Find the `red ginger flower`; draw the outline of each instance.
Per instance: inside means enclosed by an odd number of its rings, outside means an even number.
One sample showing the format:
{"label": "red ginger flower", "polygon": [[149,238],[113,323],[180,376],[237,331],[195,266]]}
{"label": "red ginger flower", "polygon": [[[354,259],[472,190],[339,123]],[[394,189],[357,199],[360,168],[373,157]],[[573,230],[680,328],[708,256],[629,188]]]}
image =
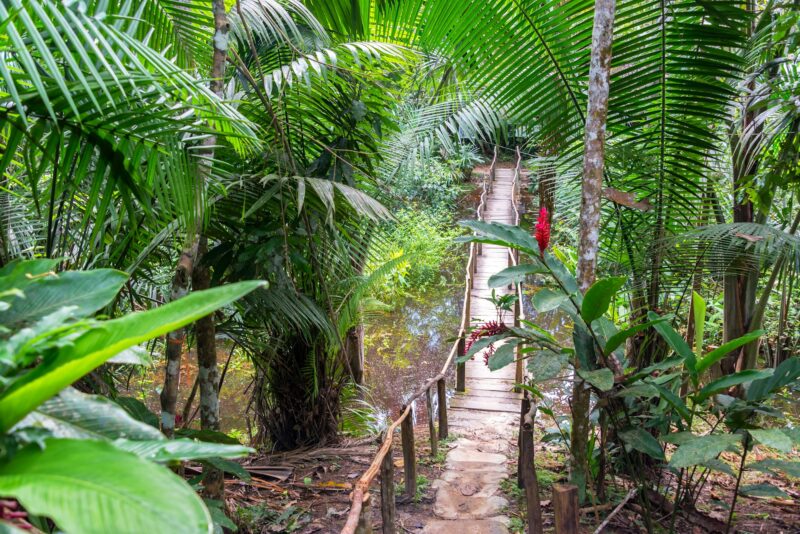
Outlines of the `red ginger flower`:
{"label": "red ginger flower", "polygon": [[[493,336],[504,332],[508,329],[506,325],[497,321],[488,321],[477,327],[471,332],[466,344],[466,349],[468,352],[471,347],[479,338],[484,337]],[[489,358],[494,352],[494,347],[491,343],[486,349],[484,353],[484,362],[487,366]]]}
{"label": "red ginger flower", "polygon": [[537,240],[541,254],[543,254],[549,243],[550,237],[550,226],[548,212],[545,206],[542,206],[535,227],[535,239]]}

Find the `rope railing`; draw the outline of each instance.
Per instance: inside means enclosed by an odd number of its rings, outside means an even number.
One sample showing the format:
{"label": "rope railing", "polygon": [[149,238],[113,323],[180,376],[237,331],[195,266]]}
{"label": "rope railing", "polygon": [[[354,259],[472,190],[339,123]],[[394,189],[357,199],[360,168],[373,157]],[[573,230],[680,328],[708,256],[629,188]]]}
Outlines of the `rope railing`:
{"label": "rope railing", "polygon": [[[379,448],[369,467],[355,484],[350,497],[351,507],[341,534],[371,534],[371,500],[369,489],[376,476],[380,473],[381,493],[381,511],[384,534],[395,534],[394,466],[392,458],[393,433],[400,427],[404,464],[404,493],[411,498],[416,494],[416,463],[414,433],[414,402],[425,395],[430,435],[432,457],[438,453],[438,440],[448,438],[446,375],[456,357],[465,354],[465,336],[471,321],[471,296],[477,256],[483,252],[479,243],[470,243],[468,260],[465,272],[464,299],[458,335],[439,373],[429,379],[405,401],[399,415],[385,431]],[[484,177],[479,204],[476,210],[476,219],[484,221],[486,201],[496,174],[497,150],[495,146],[488,176]],[[457,365],[456,391],[465,391],[465,365],[461,363]],[[438,407],[438,431],[435,427],[432,390],[435,384]]]}

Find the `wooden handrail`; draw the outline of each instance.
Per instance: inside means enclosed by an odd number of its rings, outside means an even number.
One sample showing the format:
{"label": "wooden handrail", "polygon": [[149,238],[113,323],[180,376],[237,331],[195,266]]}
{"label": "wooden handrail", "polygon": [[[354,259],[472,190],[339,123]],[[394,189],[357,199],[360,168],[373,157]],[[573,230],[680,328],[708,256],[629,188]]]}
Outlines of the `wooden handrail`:
{"label": "wooden handrail", "polygon": [[[379,448],[369,467],[356,483],[350,497],[351,507],[341,534],[352,534],[371,531],[368,517],[369,507],[365,509],[364,505],[369,500],[369,488],[383,465],[391,450],[394,432],[413,414],[413,402],[425,395],[436,385],[439,404],[439,437],[443,438],[447,436],[446,397],[444,382],[447,372],[457,356],[463,355],[465,335],[470,325],[470,298],[473,285],[474,272],[477,255],[481,254],[480,243],[470,243],[468,261],[466,265],[464,299],[458,336],[451,349],[439,373],[429,379],[413,394],[406,400],[399,416],[389,425]],[[495,146],[488,177],[483,180],[480,201],[476,211],[476,218],[483,222],[488,193],[495,176],[497,157],[497,146]],[[464,364],[458,364],[458,373],[457,384],[463,384]],[[394,532],[394,525],[384,525],[384,533]],[[431,435],[431,441],[436,440],[437,436]],[[391,473],[391,462],[388,462],[389,473]],[[393,484],[393,479],[382,483]],[[413,489],[406,487],[406,493]],[[434,417],[429,413],[428,418]]]}

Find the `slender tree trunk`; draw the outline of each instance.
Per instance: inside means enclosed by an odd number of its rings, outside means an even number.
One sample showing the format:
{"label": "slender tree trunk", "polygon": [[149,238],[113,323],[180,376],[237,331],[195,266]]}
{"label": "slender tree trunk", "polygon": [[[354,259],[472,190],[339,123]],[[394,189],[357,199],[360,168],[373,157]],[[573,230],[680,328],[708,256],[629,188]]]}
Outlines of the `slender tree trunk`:
{"label": "slender tree trunk", "polygon": [[[169,439],[174,435],[177,403],[180,379],[180,370],[183,346],[185,339],[185,329],[181,328],[167,334],[165,353],[166,359],[164,384],[160,395],[161,407],[161,430]],[[194,252],[193,248],[183,250],[173,277],[169,300],[174,301],[188,293],[192,276]]]}
{"label": "slender tree trunk", "polygon": [[[615,11],[615,0],[596,0],[589,76],[588,107],[586,121],[580,223],[580,237],[578,255],[577,277],[580,290],[584,293],[595,281],[600,228],[600,218],[606,127],[609,93],[611,52]],[[589,480],[587,449],[588,448],[590,392],[585,383],[576,377],[573,388],[571,447],[572,463],[571,482],[578,487],[581,500],[585,497],[585,489]],[[576,357],[576,369],[579,362]]]}
{"label": "slender tree trunk", "polygon": [[[217,363],[216,338],[214,315],[211,314],[195,322],[197,341],[198,369],[198,378],[200,398],[201,429],[219,431],[219,375]],[[218,97],[223,98],[225,69],[228,53],[228,41],[229,25],[224,0],[212,0],[215,30],[213,41],[213,56],[210,88]],[[197,259],[193,275],[194,279],[193,290],[203,290],[211,287],[211,274],[204,257],[208,250],[207,236],[201,234],[199,238]],[[224,496],[224,480],[222,471],[206,466],[204,470],[204,495],[209,498],[222,500]],[[210,175],[216,141],[216,136],[210,136],[203,144],[208,148],[198,170],[198,183],[201,193],[204,191],[206,179]]]}

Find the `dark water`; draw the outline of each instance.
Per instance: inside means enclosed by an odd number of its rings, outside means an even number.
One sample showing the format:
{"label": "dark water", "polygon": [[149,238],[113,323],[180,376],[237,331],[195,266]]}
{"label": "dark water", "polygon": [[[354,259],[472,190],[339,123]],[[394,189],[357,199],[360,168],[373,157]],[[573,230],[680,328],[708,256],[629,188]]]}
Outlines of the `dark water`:
{"label": "dark water", "polygon": [[[373,321],[365,327],[365,384],[367,388],[367,400],[373,407],[380,423],[396,418],[404,403],[425,381],[439,373],[448,355],[458,331],[463,301],[463,288],[454,286],[434,289],[419,297],[407,299],[405,303],[390,313]],[[417,420],[421,420],[425,413],[425,402],[416,402],[415,409]]]}

